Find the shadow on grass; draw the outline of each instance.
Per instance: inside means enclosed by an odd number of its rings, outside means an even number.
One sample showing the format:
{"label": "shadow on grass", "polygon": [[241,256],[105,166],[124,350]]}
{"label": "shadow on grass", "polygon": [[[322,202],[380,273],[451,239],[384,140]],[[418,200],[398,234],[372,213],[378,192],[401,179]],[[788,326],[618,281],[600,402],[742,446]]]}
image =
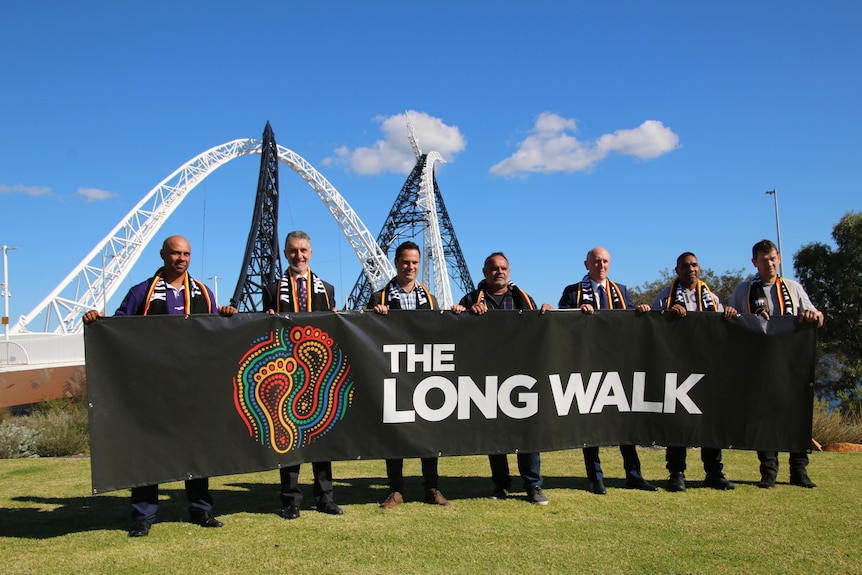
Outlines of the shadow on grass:
{"label": "shadow on grass", "polygon": [[[30,507],[0,509],[0,537],[36,539],[47,539],[80,532],[110,530],[125,531],[130,527],[128,491],[121,491],[97,496],[61,498],[63,497],[14,496],[11,501],[34,505]],[[271,483],[232,481],[211,489],[215,505],[214,510],[219,517],[238,513],[246,513],[279,515],[281,508],[278,472],[273,471]],[[386,478],[341,478],[335,477],[335,501],[342,506],[377,504],[385,499],[389,492]],[[438,485],[446,497],[452,501],[488,497],[493,485],[489,477],[448,477],[442,476]],[[188,521],[187,503],[183,487],[166,488],[162,485],[157,523]],[[563,477],[545,477],[544,489],[588,489],[586,478]],[[406,476],[405,501],[423,501],[422,477]],[[303,485],[302,510],[314,509],[311,485]],[[512,481],[513,489],[512,498],[526,501],[520,477],[515,476]],[[625,480],[609,479],[605,484],[610,488],[624,488]]]}

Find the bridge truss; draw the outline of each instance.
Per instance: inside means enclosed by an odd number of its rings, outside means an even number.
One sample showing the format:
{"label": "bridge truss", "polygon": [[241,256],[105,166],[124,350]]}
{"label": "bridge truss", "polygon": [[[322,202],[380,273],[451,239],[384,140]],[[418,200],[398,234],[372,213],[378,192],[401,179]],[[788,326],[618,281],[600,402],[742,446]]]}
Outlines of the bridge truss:
{"label": "bridge truss", "polygon": [[[207,150],[179,168],[149,192],[87,255],[52,292],[29,313],[21,317],[11,330],[12,334],[29,332],[39,317],[44,315],[43,332],[69,335],[83,331],[81,316],[90,309],[105,310],[108,300],[113,296],[157,232],[186,196],[211,173],[226,163],[238,157],[261,153],[263,141],[254,139],[238,139]],[[367,280],[379,290],[395,273],[394,267],[354,210],[330,182],[302,157],[287,148],[277,146],[279,161],[292,169],[315,191],[335,219],[361,263]]]}
{"label": "bridge truss", "polygon": [[[421,236],[423,248],[421,281],[435,294],[441,309],[448,309],[454,304],[450,280],[450,269],[455,280],[465,294],[475,289],[435,177],[435,165],[446,162],[438,152],[423,154],[408,115],[407,120],[408,135],[417,161],[396,199],[378,235],[377,242],[381,249],[391,256],[402,242]],[[364,274],[360,274],[348,298],[348,306],[356,310],[364,307],[377,287]]]}
{"label": "bridge truss", "polygon": [[277,147],[271,125],[267,122],[263,136],[260,173],[252,220],[242,267],[233,296],[229,302],[241,312],[254,311],[265,311],[258,308],[258,304],[262,304],[262,295],[265,288],[282,277],[281,261],[277,228],[279,191]]}

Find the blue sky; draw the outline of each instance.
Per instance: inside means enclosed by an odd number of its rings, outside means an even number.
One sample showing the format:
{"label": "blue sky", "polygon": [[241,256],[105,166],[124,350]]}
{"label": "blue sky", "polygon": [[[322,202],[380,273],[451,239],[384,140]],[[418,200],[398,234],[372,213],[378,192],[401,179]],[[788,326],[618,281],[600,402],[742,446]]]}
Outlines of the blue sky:
{"label": "blue sky", "polygon": [[[705,268],[752,270],[749,247],[760,238],[775,239],[774,203],[764,192],[777,188],[787,275],[792,275],[791,257],[805,242],[831,242],[831,228],[845,212],[862,210],[862,34],[862,4],[856,1],[670,2],[279,2],[156,2],[6,2],[0,22],[0,243],[19,248],[9,253],[11,321],[36,306],[152,187],[201,152],[237,138],[260,138],[268,120],[279,144],[304,157],[338,189],[376,236],[413,163],[402,114],[408,109],[424,152],[438,151],[449,161],[437,171],[437,180],[473,278],[479,281],[483,257],[499,249],[509,256],[513,280],[537,299],[555,305],[564,286],[581,278],[586,250],[600,244],[612,253],[611,279],[633,286],[655,279],[683,251],[694,250]],[[248,155],[217,170],[186,199],[157,235],[186,234],[193,246],[192,275],[205,280],[218,275],[222,304],[233,291],[248,236],[260,158]],[[340,301],[351,291],[361,267],[334,220],[309,186],[282,164],[280,236],[297,227],[313,235],[312,269],[335,285]],[[150,245],[123,287],[145,280],[158,267],[158,246]],[[125,289],[108,305],[115,309]]]}

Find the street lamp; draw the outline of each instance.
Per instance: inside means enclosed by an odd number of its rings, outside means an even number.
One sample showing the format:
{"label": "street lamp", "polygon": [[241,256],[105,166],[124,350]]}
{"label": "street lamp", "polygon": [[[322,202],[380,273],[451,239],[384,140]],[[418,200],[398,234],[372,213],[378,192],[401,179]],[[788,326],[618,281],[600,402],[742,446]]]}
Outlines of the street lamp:
{"label": "street lamp", "polygon": [[220,279],[224,279],[220,276],[215,275],[207,279],[213,280],[214,284],[214,292],[216,303],[217,306],[218,304],[218,280]]}
{"label": "street lamp", "polygon": [[[777,189],[764,192],[767,195],[772,195],[774,199],[774,207],[776,224],[778,249],[779,255],[783,253],[781,243],[781,237],[779,216],[778,199]],[[779,275],[784,277],[783,266],[783,255],[782,256],[782,260],[779,264]]]}
{"label": "street lamp", "polygon": [[3,260],[3,288],[2,293],[4,300],[4,312],[2,318],[2,323],[4,327],[5,336],[5,340],[9,342],[9,299],[10,293],[8,287],[8,269],[7,252],[11,250],[16,250],[17,248],[4,245],[2,246]]}

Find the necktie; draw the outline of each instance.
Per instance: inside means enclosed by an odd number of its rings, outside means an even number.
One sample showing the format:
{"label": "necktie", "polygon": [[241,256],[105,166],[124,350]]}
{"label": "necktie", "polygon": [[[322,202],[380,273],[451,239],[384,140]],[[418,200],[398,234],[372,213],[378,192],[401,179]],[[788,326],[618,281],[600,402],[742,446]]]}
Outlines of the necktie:
{"label": "necktie", "polygon": [[609,309],[607,295],[605,286],[598,286],[599,304],[599,309]]}
{"label": "necktie", "polygon": [[308,299],[307,294],[306,277],[296,277],[297,293],[297,305],[298,311],[305,311],[308,309],[307,306]]}

